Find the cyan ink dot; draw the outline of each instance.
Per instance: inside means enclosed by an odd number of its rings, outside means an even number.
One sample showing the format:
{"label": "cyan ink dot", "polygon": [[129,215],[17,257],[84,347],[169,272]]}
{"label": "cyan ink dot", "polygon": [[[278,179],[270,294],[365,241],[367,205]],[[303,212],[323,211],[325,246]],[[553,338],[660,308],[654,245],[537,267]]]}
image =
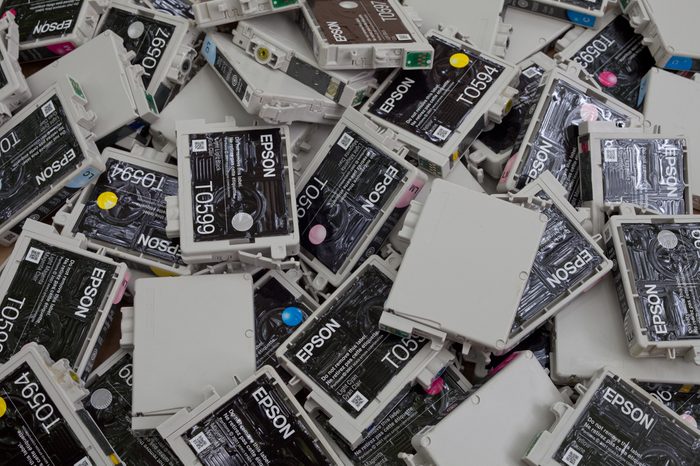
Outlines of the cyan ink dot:
{"label": "cyan ink dot", "polygon": [[672,70],[684,71],[691,70],[693,66],[693,60],[688,57],[678,56],[674,56],[665,64],[664,68]]}
{"label": "cyan ink dot", "polygon": [[282,320],[287,326],[294,327],[298,326],[303,320],[303,313],[299,308],[295,307],[287,307],[281,312]]}
{"label": "cyan ink dot", "polygon": [[594,16],[568,10],[567,13],[569,20],[575,24],[585,27],[593,27],[596,21],[596,17]]}

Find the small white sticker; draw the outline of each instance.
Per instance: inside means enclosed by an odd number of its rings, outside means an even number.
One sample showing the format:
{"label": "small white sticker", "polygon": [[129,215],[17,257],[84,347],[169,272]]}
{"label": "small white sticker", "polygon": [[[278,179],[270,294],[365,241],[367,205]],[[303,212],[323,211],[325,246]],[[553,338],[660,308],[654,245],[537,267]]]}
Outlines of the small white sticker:
{"label": "small white sticker", "polygon": [[412,36],[410,34],[406,34],[404,33],[402,34],[397,34],[396,37],[398,41],[410,41],[412,40]]}
{"label": "small white sticker", "polygon": [[367,403],[368,399],[358,391],[357,391],[347,400],[356,411],[360,411]]}
{"label": "small white sticker", "polygon": [[198,434],[189,441],[189,442],[194,449],[197,454],[201,452],[211,445],[211,443],[203,431]]}
{"label": "small white sticker", "polygon": [[48,101],[48,102],[44,104],[41,108],[43,116],[46,117],[55,112],[55,107],[52,101]]}
{"label": "small white sticker", "polygon": [[237,231],[244,232],[250,230],[254,223],[254,218],[249,214],[245,212],[238,212],[232,217],[231,222],[233,228]]}
{"label": "small white sticker", "polygon": [[664,248],[668,250],[674,249],[678,246],[679,242],[677,235],[671,231],[667,230],[661,230],[657,235],[657,239],[660,245]]}
{"label": "small white sticker", "polygon": [[583,457],[579,452],[570,447],[563,456],[562,460],[566,465],[571,466],[578,466],[578,465]]}
{"label": "small white sticker", "polygon": [[74,466],[93,466],[93,463],[87,458],[89,457],[83,457],[83,458],[74,464]]}
{"label": "small white sticker", "polygon": [[338,146],[345,150],[347,150],[354,140],[354,139],[350,134],[344,133],[338,142]]}
{"label": "small white sticker", "polygon": [[33,263],[38,264],[43,256],[44,252],[42,250],[32,247],[28,250],[25,259],[26,260]]}
{"label": "small white sticker", "polygon": [[206,152],[207,150],[207,141],[204,139],[200,139],[198,140],[193,140],[192,143],[192,151],[195,152]]}
{"label": "small white sticker", "polygon": [[542,74],[538,68],[536,67],[530,67],[522,72],[523,75],[529,79],[531,79],[535,76],[540,75]]}
{"label": "small white sticker", "polygon": [[440,125],[434,132],[433,135],[436,138],[442,141],[446,140],[452,133],[450,129]]}
{"label": "small white sticker", "polygon": [[607,147],[605,148],[604,149],[604,162],[611,163],[617,163],[618,161],[618,152],[617,148],[611,147]]}

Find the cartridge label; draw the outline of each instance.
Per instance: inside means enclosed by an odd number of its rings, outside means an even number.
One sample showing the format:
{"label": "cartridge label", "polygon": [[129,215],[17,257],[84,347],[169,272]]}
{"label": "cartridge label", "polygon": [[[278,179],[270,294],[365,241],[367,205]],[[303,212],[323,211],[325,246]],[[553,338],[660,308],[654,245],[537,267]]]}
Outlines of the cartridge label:
{"label": "cartridge label", "polygon": [[333,297],[331,305],[307,327],[296,335],[288,347],[285,356],[311,379],[352,417],[357,417],[420,351],[427,343],[424,339],[412,338],[402,338],[379,329],[379,320],[383,311],[383,306],[394,283],[375,266],[369,265],[339,294]]}
{"label": "cartridge label", "polygon": [[600,148],[603,177],[603,195],[605,203],[631,203],[657,213],[669,215],[683,214],[687,213],[686,192],[686,169],[687,147],[685,139],[671,139],[650,138],[646,139],[601,139]]}
{"label": "cartridge label", "polygon": [[632,271],[633,291],[635,297],[635,306],[641,326],[650,341],[700,340],[700,224],[630,224],[626,223],[621,226],[623,238],[623,248],[628,261],[627,266]]}
{"label": "cartridge label", "polygon": [[89,388],[91,394],[89,398],[84,401],[85,408],[120,458],[127,464],[136,464],[146,466],[177,466],[182,464],[163,438],[155,432],[145,436],[135,436],[131,431],[132,412],[131,407],[133,376],[133,364],[131,355],[127,353],[103,374],[91,381]]}
{"label": "cartridge label", "polygon": [[[547,1],[527,0],[506,0],[503,7],[515,7],[524,10],[568,21],[583,27],[591,27],[595,26],[596,20],[594,13],[602,13],[603,0],[551,0]],[[582,13],[568,8],[576,7],[590,10],[591,14]]]}
{"label": "cartridge label", "polygon": [[655,398],[677,414],[687,423],[697,429],[700,418],[700,386],[694,385],[643,383],[637,382],[640,386]]}
{"label": "cartridge label", "polygon": [[256,367],[260,368],[265,365],[271,365],[277,369],[279,365],[274,353],[282,342],[286,340],[313,311],[308,305],[309,300],[303,299],[299,292],[296,296],[272,275],[263,285],[255,289],[254,296],[254,302],[256,333]]}
{"label": "cartridge label", "polygon": [[385,154],[352,130],[345,128],[314,173],[297,193],[297,211],[301,236],[300,241],[303,250],[336,274],[377,225],[379,218],[402,189],[407,171],[398,161]]}
{"label": "cartridge label", "polygon": [[262,374],[217,409],[186,431],[182,437],[202,465],[224,465],[259,466],[293,464],[316,465],[333,465],[333,461],[329,458],[307,423],[274,380],[266,374]]}
{"label": "cartridge label", "polygon": [[[547,309],[571,293],[573,289],[582,286],[595,276],[599,267],[606,259],[596,249],[590,240],[583,236],[572,224],[555,203],[540,210],[549,219],[541,240],[534,263],[518,307],[511,331],[511,335],[517,334],[531,321],[537,318]],[[543,190],[535,196],[545,201],[551,200]]]}
{"label": "cartridge label", "polygon": [[100,317],[99,310],[111,288],[116,266],[31,239],[2,301],[2,321],[5,325],[0,331],[0,363],[4,363],[25,344],[34,341],[46,347],[52,359],[66,358],[74,367],[86,341],[101,330],[93,328]]}
{"label": "cartridge label", "polygon": [[585,121],[612,121],[619,127],[628,127],[631,117],[612,108],[583,90],[578,89],[564,81],[557,79],[552,83],[548,99],[539,116],[540,124],[537,131],[532,135],[519,167],[518,190],[522,188],[545,171],[549,170],[570,194],[568,200],[576,207],[580,206],[580,187],[578,144],[578,126]]}
{"label": "cartridge label", "polygon": [[138,14],[123,10],[116,5],[109,9],[100,31],[111,30],[123,39],[125,48],[136,53],[131,63],[142,65],[144,72],[143,77],[144,87],[148,88],[151,80],[169,44],[176,26],[163,21],[156,20],[152,15]]}
{"label": "cartridge label", "polygon": [[595,392],[592,398],[582,411],[555,454],[554,459],[567,466],[619,465],[623,466],[634,465],[653,466],[667,464],[690,466],[696,464],[700,449],[700,435],[677,420],[662,408],[653,404],[639,391],[617,377],[607,376]]}
{"label": "cartridge label", "polygon": [[13,128],[0,136],[0,214],[0,223],[6,222],[32,202],[75,172],[77,167],[85,158],[81,148],[71,128],[66,112],[57,96],[52,96]]}
{"label": "cartridge label", "polygon": [[143,254],[156,258],[171,264],[184,264],[181,255],[179,240],[168,238],[165,231],[167,222],[165,197],[178,195],[178,182],[176,177],[132,163],[110,158],[106,164],[107,169],[99,178],[88,197],[80,218],[73,229],[73,233],[81,233],[97,241],[128,250],[138,255]]}
{"label": "cartridge label", "polygon": [[69,422],[64,419],[49,392],[45,390],[41,382],[28,363],[22,362],[15,370],[5,376],[0,383],[0,440],[0,454],[3,464],[18,466],[93,465],[86,450],[81,444]]}
{"label": "cartridge label", "polygon": [[290,60],[286,73],[301,83],[313,89],[320,94],[331,99],[336,102],[340,101],[346,86],[343,82],[324,71],[317,66],[314,66],[294,56]]}
{"label": "cartridge label", "polygon": [[372,429],[360,446],[353,450],[338,436],[334,435],[336,441],[353,463],[368,466],[401,466],[405,464],[398,456],[401,452],[408,453],[415,452],[411,443],[412,437],[425,427],[436,424],[450,413],[468,397],[470,392],[454,370],[447,370],[442,376],[437,378],[428,392],[417,384],[402,392],[392,403],[393,407]]}
{"label": "cartridge label", "polygon": [[168,13],[174,16],[182,17],[188,19],[194,19],[194,15],[192,9],[192,4],[185,0],[152,0],[150,3],[154,9]]}
{"label": "cartridge label", "polygon": [[283,236],[292,233],[289,192],[286,161],[287,157],[286,145],[281,128],[255,130],[193,134],[189,136],[193,230],[195,242],[222,240],[240,240],[252,242],[259,237]]}
{"label": "cartridge label", "polygon": [[28,218],[30,219],[47,223],[50,223],[54,215],[65,205],[66,201],[72,197],[81,188],[68,187],[64,187],[45,202],[39,206],[33,211],[23,220],[13,226],[9,231],[17,236],[22,232],[24,224]]}
{"label": "cartridge label", "polygon": [[310,13],[320,27],[320,32],[327,43],[337,45],[385,43],[414,43],[415,39],[405,25],[401,17],[392,3],[387,0],[357,0],[350,2],[345,2],[334,0],[308,0]]}
{"label": "cartridge label", "polygon": [[544,87],[540,85],[546,70],[538,65],[534,64],[524,70],[520,75],[518,88],[518,102],[504,118],[501,124],[496,125],[493,129],[483,133],[479,136],[479,140],[497,154],[505,153],[509,155],[518,152],[531,122],[536,108],[541,98]]}
{"label": "cartridge label", "polygon": [[15,15],[15,20],[19,29],[19,42],[23,43],[70,34],[74,29],[83,4],[83,0],[52,0],[37,2],[25,0],[7,0],[2,3],[2,13],[11,12]]}
{"label": "cartridge label", "polygon": [[372,114],[407,131],[436,146],[443,147],[452,137],[466,119],[471,116],[475,126],[481,122],[483,115],[473,115],[472,112],[504,71],[504,67],[485,58],[476,52],[460,45],[449,42],[432,35],[428,40],[435,50],[434,66],[432,70],[403,70],[395,74],[391,82],[375,100],[368,110]]}
{"label": "cartridge label", "polygon": [[207,37],[202,49],[202,53],[211,65],[221,77],[230,89],[242,102],[246,102],[246,94],[248,89],[248,85],[246,81],[226,58],[219,53],[213,41]]}
{"label": "cartridge label", "polygon": [[626,18],[620,15],[599,32],[576,53],[571,59],[582,66],[584,70],[594,77],[605,93],[612,96],[631,107],[636,108],[643,78],[654,65],[655,61],[649,50],[642,42],[642,36],[636,34]]}

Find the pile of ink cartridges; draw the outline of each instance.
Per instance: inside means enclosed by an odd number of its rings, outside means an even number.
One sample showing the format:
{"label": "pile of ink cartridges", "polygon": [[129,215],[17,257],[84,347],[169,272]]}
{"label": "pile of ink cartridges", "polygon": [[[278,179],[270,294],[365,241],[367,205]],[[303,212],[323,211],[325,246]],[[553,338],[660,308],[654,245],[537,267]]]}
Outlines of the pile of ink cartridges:
{"label": "pile of ink cartridges", "polygon": [[694,194],[700,195],[700,6],[699,0],[0,0],[0,257],[5,259],[0,272],[0,466],[519,466],[700,466],[700,215],[693,215]]}

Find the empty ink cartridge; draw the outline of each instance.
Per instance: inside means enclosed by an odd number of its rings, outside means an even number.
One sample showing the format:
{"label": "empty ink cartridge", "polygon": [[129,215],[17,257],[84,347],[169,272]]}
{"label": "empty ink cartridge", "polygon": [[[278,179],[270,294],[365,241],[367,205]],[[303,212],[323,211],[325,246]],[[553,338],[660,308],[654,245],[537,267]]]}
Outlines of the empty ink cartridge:
{"label": "empty ink cartridge", "polygon": [[[0,198],[3,202],[0,211],[0,235],[10,242],[20,233],[16,227],[43,205],[66,188],[76,190],[86,185],[104,170],[104,163],[93,140],[92,131],[96,117],[78,82],[69,76],[63,76],[60,81],[52,85],[0,127],[0,156],[3,161],[1,173]],[[63,81],[71,87],[67,89],[62,85]]]}
{"label": "empty ink cartridge", "polygon": [[288,127],[264,127],[241,128],[234,123],[205,124],[201,120],[180,122],[178,126],[178,155],[179,189],[177,197],[168,198],[168,236],[179,236],[183,260],[187,263],[208,263],[228,261],[246,262],[250,257],[260,254],[277,262],[299,252],[299,228],[296,212],[295,187],[292,170]]}
{"label": "empty ink cartridge", "polygon": [[481,52],[449,33],[432,31],[427,34],[428,41],[435,49],[434,67],[430,70],[395,70],[384,82],[363,107],[363,113],[381,127],[395,131],[400,142],[409,147],[409,156],[417,166],[433,176],[445,177],[481,132],[493,123],[500,123],[512,107],[519,75],[518,68],[488,54]]}
{"label": "empty ink cartridge", "polygon": [[51,226],[28,220],[0,276],[0,294],[2,301],[5,326],[1,332],[0,361],[5,362],[25,344],[34,341],[45,346],[53,359],[65,358],[80,377],[89,373],[114,316],[113,304],[119,302],[126,288],[128,277],[127,267],[104,256],[87,250],[83,237],[67,238],[59,235]]}
{"label": "empty ink cartridge", "polygon": [[379,324],[383,304],[391,289],[395,273],[382,259],[373,255],[325,301],[298,329],[293,335],[280,345],[276,353],[280,364],[293,376],[290,385],[308,388],[309,392],[305,405],[307,411],[323,413],[328,419],[328,425],[353,447],[357,447],[372,427],[396,401],[395,396],[416,383],[427,389],[454,357],[447,346],[434,345],[426,339],[415,337],[402,338],[381,330]]}
{"label": "empty ink cartridge", "polygon": [[218,464],[298,464],[328,466],[339,464],[339,460],[320,432],[273,369],[267,365],[232,390],[219,392],[215,389],[206,400],[192,409],[182,410],[158,427],[158,431],[166,439],[183,463],[194,466]]}
{"label": "empty ink cartridge", "polygon": [[0,365],[0,405],[2,409],[0,424],[5,441],[1,449],[3,463],[15,466],[48,465],[103,466],[124,465],[81,403],[89,393],[64,359],[54,362],[44,347],[30,342],[9,360]]}
{"label": "empty ink cartridge", "polygon": [[382,68],[429,69],[433,66],[433,49],[421,32],[411,16],[397,0],[358,0],[350,2],[338,2],[334,0],[300,0],[299,23],[311,43],[319,65],[324,69],[373,69]]}

